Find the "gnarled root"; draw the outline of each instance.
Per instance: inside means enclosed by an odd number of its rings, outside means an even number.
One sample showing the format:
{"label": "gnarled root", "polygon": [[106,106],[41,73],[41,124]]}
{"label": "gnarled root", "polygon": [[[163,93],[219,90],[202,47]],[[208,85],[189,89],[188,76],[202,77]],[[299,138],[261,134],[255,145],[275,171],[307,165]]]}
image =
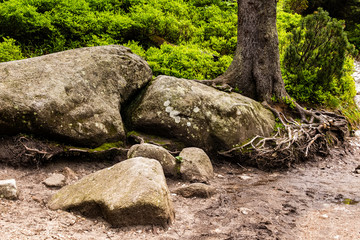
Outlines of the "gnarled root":
{"label": "gnarled root", "polygon": [[46,141],[42,141],[31,137],[19,136],[14,136],[12,137],[4,137],[0,138],[0,150],[2,153],[0,156],[0,163],[5,163],[12,166],[27,166],[38,167],[43,164],[57,159],[70,158],[93,160],[113,160],[117,156],[126,157],[128,149],[124,148],[117,148],[115,147],[103,150],[96,151],[93,149],[69,147],[63,146]]}
{"label": "gnarled root", "polygon": [[329,154],[330,147],[334,145],[338,145],[344,142],[345,138],[348,133],[347,122],[344,117],[331,112],[321,111],[315,111],[305,110],[297,104],[296,109],[298,111],[303,121],[298,122],[278,111],[265,102],[262,104],[272,111],[280,122],[282,127],[278,127],[275,135],[271,137],[256,136],[248,142],[242,145],[223,152],[218,153],[225,156],[230,156],[239,155],[244,156],[261,168],[288,167],[295,163],[315,158],[317,156],[325,156]]}

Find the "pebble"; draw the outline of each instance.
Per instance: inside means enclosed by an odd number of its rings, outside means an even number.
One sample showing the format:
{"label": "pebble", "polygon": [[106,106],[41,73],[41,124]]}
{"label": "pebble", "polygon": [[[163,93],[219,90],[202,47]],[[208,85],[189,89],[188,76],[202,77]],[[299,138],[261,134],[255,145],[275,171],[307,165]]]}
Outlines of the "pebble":
{"label": "pebble", "polygon": [[62,174],[53,174],[42,182],[48,187],[61,187],[65,185],[66,177]]}
{"label": "pebble", "polygon": [[247,180],[253,178],[247,175],[240,175],[239,178],[243,180]]}
{"label": "pebble", "polygon": [[321,218],[326,219],[328,218],[328,215],[326,214],[324,214],[320,216]]}
{"label": "pebble", "polygon": [[0,180],[0,198],[11,199],[17,199],[18,195],[17,187],[16,184],[16,180],[14,179],[9,179],[5,180]]}
{"label": "pebble", "polygon": [[240,209],[241,213],[245,215],[250,214],[248,213],[252,210],[247,208],[243,207],[241,208]]}

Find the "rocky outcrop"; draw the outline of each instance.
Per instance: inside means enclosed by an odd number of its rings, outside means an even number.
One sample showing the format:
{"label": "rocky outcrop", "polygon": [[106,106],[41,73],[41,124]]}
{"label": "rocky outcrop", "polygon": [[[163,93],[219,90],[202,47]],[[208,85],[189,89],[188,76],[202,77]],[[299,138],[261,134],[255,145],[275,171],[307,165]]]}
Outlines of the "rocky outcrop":
{"label": "rocky outcrop", "polygon": [[107,221],[114,226],[143,225],[161,225],[165,226],[174,221],[174,212],[169,192],[161,165],[157,160],[138,157],[126,160],[106,169],[96,172],[85,177],[73,185],[69,185],[62,188],[54,195],[49,203],[50,209],[73,209],[78,210],[84,214],[90,216],[95,216],[102,214]]}
{"label": "rocky outcrop", "polygon": [[164,137],[176,138],[189,146],[194,146],[202,148],[208,152],[211,151],[226,150],[232,148],[235,144],[240,144],[257,135],[269,136],[272,133],[275,122],[274,118],[271,112],[267,110],[259,103],[255,101],[236,93],[226,93],[193,81],[165,76],[159,76],[153,81],[144,94],[135,101],[127,111],[128,121],[134,129],[146,133],[165,136]]}
{"label": "rocky outcrop", "polygon": [[105,142],[112,142],[126,139],[122,119],[120,113],[121,105],[134,93],[151,80],[152,73],[147,63],[137,55],[131,53],[130,49],[120,46],[113,45],[78,49],[22,60],[3,63],[0,64],[0,134],[15,134],[21,132],[27,132],[52,136],[74,143],[83,145],[98,146]]}
{"label": "rocky outcrop", "polygon": [[139,157],[143,157],[158,160],[163,168],[165,175],[170,176],[175,176],[177,175],[176,168],[176,160],[165,148],[151,144],[143,143],[145,144],[137,144],[132,146],[129,150],[127,156],[129,158]]}
{"label": "rocky outcrop", "polygon": [[207,155],[203,150],[198,148],[190,147],[191,148],[186,148],[181,151],[179,155],[180,159],[181,159],[180,170],[181,177],[186,180],[193,182],[208,182],[214,176],[212,163]]}

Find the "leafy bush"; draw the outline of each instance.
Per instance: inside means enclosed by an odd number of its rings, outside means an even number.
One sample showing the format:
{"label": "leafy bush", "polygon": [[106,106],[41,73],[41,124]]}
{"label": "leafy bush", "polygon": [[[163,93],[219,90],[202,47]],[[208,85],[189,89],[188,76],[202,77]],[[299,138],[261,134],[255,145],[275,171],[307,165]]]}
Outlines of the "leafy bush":
{"label": "leafy bush", "polygon": [[283,6],[285,11],[295,13],[300,14],[305,10],[307,9],[308,5],[308,0],[285,0],[283,4]]}
{"label": "leafy bush", "polygon": [[334,107],[338,106],[342,101],[349,100],[354,97],[354,91],[349,91],[354,87],[352,83],[351,72],[352,67],[347,58],[347,54],[353,52],[353,46],[350,45],[344,32],[344,22],[335,19],[331,19],[326,11],[319,9],[316,13],[309,15],[302,19],[301,26],[293,31],[290,38],[290,42],[286,49],[282,60],[283,74],[288,93],[298,101],[310,103],[328,105]]}
{"label": "leafy bush", "polygon": [[1,3],[0,12],[0,37],[10,37],[15,39],[20,40],[26,44],[31,44],[39,42],[48,37],[51,33],[53,28],[49,19],[45,15],[38,12],[36,7],[25,3],[18,0],[9,0]]}
{"label": "leafy bush", "polygon": [[280,4],[278,4],[277,12],[277,27],[278,31],[279,47],[280,55],[284,54],[285,50],[290,43],[290,41],[291,31],[299,26],[300,26],[300,22],[302,18],[300,14],[294,14],[283,11],[282,7],[284,7]]}
{"label": "leafy bush", "polygon": [[354,24],[348,31],[348,37],[350,42],[355,45],[358,51],[360,51],[360,23],[358,24]]}
{"label": "leafy bush", "polygon": [[212,79],[224,72],[228,68],[233,58],[228,56],[223,56],[218,59],[218,61],[214,61],[214,57],[212,53],[199,50],[197,46],[192,45],[180,46],[173,46],[168,44],[164,44],[159,48],[151,47],[146,53],[146,59],[153,71],[153,75],[161,75],[161,74],[190,79]]}
{"label": "leafy bush", "polygon": [[139,42],[137,42],[132,40],[127,43],[123,45],[131,49],[133,53],[134,53],[140,56],[145,59],[146,57],[146,53],[142,46],[139,45]]}
{"label": "leafy bush", "polygon": [[0,62],[5,62],[14,60],[18,60],[23,58],[21,50],[19,46],[15,45],[15,39],[3,38],[3,42],[0,42]]}

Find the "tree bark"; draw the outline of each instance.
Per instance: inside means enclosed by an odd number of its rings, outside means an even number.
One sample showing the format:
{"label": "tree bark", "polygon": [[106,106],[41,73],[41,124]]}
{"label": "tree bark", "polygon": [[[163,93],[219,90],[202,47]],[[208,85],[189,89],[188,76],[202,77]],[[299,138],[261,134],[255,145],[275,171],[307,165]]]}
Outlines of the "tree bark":
{"label": "tree bark", "polygon": [[280,99],[288,95],[286,92],[280,69],[280,63],[278,43],[278,37],[276,25],[276,0],[238,0],[238,36],[236,52],[232,63],[228,69],[224,74],[213,80],[216,83],[220,83],[227,84],[233,88],[238,89],[241,94],[249,97],[258,101],[265,101],[270,102],[273,95]]}

